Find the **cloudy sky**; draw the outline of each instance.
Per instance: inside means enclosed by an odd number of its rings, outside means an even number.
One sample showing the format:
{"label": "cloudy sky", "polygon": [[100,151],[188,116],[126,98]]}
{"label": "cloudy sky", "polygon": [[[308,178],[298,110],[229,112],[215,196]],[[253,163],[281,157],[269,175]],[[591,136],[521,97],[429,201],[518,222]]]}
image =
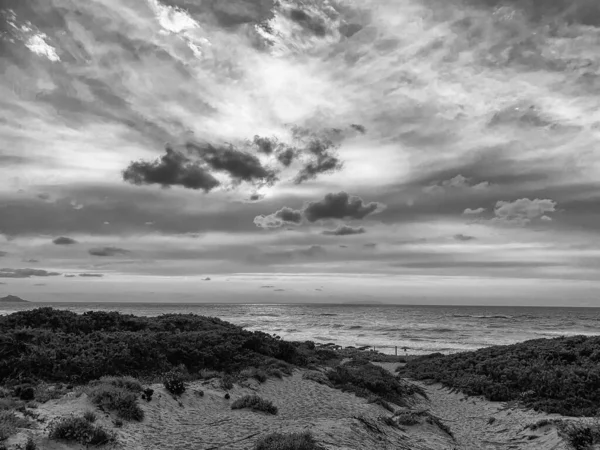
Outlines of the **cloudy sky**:
{"label": "cloudy sky", "polygon": [[0,9],[0,291],[36,300],[277,301],[383,301],[388,302],[599,305],[600,294],[600,55],[600,5],[594,0],[279,0],[4,0]]}

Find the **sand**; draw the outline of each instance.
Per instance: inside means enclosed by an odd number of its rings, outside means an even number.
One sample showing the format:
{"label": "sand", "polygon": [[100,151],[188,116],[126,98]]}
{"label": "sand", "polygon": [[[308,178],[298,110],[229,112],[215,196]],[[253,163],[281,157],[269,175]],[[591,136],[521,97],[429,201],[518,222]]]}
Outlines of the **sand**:
{"label": "sand", "polygon": [[[454,439],[437,426],[425,422],[417,425],[396,427],[382,423],[380,417],[391,417],[392,413],[377,405],[369,404],[367,400],[302,378],[303,371],[297,369],[292,375],[281,380],[271,378],[263,384],[250,380],[229,390],[230,400],[224,398],[225,392],[215,380],[188,383],[187,391],[179,398],[174,398],[160,384],[152,385],[155,393],[151,402],[139,401],[146,415],[142,423],[128,422],[120,429],[114,427],[112,416],[99,412],[98,422],[117,431],[119,443],[114,448],[132,450],[167,450],[251,449],[260,436],[273,432],[288,432],[310,430],[318,441],[327,449],[360,450],[381,449],[408,450],[449,450],[528,449],[565,450],[569,448],[552,424],[532,432],[524,426],[548,417],[558,417],[519,409],[450,391],[437,384],[429,385],[421,384],[429,396],[429,400],[423,400],[412,409],[427,411],[442,419],[454,434]],[[73,393],[58,400],[52,400],[39,406],[36,411],[44,422],[37,429],[24,431],[8,441],[9,445],[24,442],[28,434],[35,436],[40,449],[57,450],[72,450],[84,447],[49,441],[44,435],[48,422],[54,418],[94,409],[85,395]],[[231,403],[241,396],[255,393],[273,402],[280,410],[275,416],[248,410],[231,410]],[[396,364],[380,363],[384,367],[393,372]],[[203,396],[197,395],[200,390],[204,392]]]}

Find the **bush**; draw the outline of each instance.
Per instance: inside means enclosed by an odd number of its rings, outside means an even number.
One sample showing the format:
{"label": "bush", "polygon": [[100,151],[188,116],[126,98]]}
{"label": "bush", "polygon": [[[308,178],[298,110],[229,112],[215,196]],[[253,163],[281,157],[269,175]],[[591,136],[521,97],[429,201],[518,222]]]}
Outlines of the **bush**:
{"label": "bush", "polygon": [[37,446],[35,442],[31,436],[29,436],[27,440],[25,445],[24,450],[37,450]]}
{"label": "bush", "polygon": [[142,395],[142,399],[143,399],[149,402],[152,400],[152,395],[153,397],[154,390],[150,388],[145,388],[143,391]]}
{"label": "bush", "polygon": [[258,440],[254,446],[254,450],[325,450],[316,443],[310,432],[305,432],[303,433],[272,433]]}
{"label": "bush", "polygon": [[246,395],[234,401],[231,406],[231,409],[243,409],[247,408],[256,411],[260,411],[274,415],[278,413],[278,409],[271,401],[263,399],[261,397],[254,395]]}
{"label": "bush", "polygon": [[563,422],[561,421],[556,423],[560,432],[572,446],[574,450],[587,450],[600,441],[600,431],[598,426],[593,426],[582,424]]}
{"label": "bush", "polygon": [[220,379],[220,384],[221,388],[225,390],[229,390],[233,388],[234,384],[233,385],[234,380],[232,376],[227,374]]}
{"label": "bush", "polygon": [[274,365],[285,361],[297,364],[302,364],[309,349],[304,347],[300,355],[296,345],[276,339],[266,333],[249,331],[219,319],[188,314],[169,314],[156,317],[139,317],[112,312],[93,311],[82,314],[48,308],[37,308],[0,317],[0,344],[4,350],[0,363],[0,383],[18,380],[21,373],[27,373],[33,380],[53,383],[62,382],[81,384],[107,376],[120,376],[153,377],[183,365],[192,374],[203,370],[236,373],[246,367],[268,367],[272,365],[287,374],[285,368]]}
{"label": "bush", "polygon": [[28,420],[21,418],[17,416],[12,412],[4,411],[0,411],[0,441],[4,441],[17,432],[19,428],[29,428],[32,426]]}
{"label": "bush", "polygon": [[440,382],[446,386],[459,389],[467,395],[482,395],[493,401],[518,401],[528,407],[550,413],[572,416],[594,416],[600,413],[600,350],[600,336],[576,336],[563,338],[533,340],[506,346],[494,346],[471,352],[459,353],[445,356],[440,354],[409,360],[404,368],[400,369],[402,373],[417,379],[429,379]]}
{"label": "bush", "polygon": [[27,401],[35,399],[35,390],[33,386],[28,384],[22,384],[24,385],[19,385],[15,387],[14,391],[14,395],[18,397],[22,400]]}
{"label": "bush", "polygon": [[144,417],[144,412],[137,403],[137,395],[120,387],[107,384],[100,384],[91,388],[88,395],[93,404],[103,409],[116,412],[117,416],[125,420],[129,420],[142,421]]}
{"label": "bush", "polygon": [[346,364],[337,367],[333,370],[329,371],[327,375],[333,386],[344,391],[352,392],[359,396],[368,398],[373,394],[385,400],[401,406],[408,406],[413,396],[418,395],[426,397],[425,392],[419,387],[413,384],[398,379],[383,368],[362,360],[354,360]]}
{"label": "bush", "polygon": [[185,392],[186,388],[183,378],[183,375],[177,371],[170,371],[164,376],[163,383],[168,392],[176,396],[181,395]]}
{"label": "bush", "polygon": [[325,386],[333,387],[333,385],[325,374],[319,371],[308,370],[310,371],[304,371],[302,378],[308,380],[314,381],[320,384],[327,385]]}
{"label": "bush", "polygon": [[87,411],[83,414],[83,418],[89,422],[90,423],[94,423],[97,419],[97,418],[96,414],[92,411]]}
{"label": "bush", "polygon": [[116,438],[115,434],[107,431],[101,426],[92,424],[82,417],[72,417],[61,418],[50,425],[49,438],[53,440],[58,440],[70,442],[76,442],[83,445],[89,445],[98,446],[115,442]]}
{"label": "bush", "polygon": [[111,385],[116,387],[121,388],[134,393],[140,393],[143,389],[142,385],[139,380],[129,376],[119,377],[109,376],[105,376],[97,380],[91,382],[90,385],[104,384]]}

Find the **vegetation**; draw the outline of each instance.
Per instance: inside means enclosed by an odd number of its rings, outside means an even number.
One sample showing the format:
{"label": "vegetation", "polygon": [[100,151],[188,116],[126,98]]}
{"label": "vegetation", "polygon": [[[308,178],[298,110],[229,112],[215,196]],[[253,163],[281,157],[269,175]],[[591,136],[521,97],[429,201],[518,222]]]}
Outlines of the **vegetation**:
{"label": "vegetation", "polygon": [[183,375],[182,373],[176,370],[170,370],[165,376],[163,380],[163,384],[169,393],[177,396],[181,395],[185,392],[186,388]]}
{"label": "vegetation", "polygon": [[37,450],[37,446],[35,442],[31,436],[29,436],[25,444],[24,449],[25,450]]}
{"label": "vegetation", "polygon": [[333,387],[333,385],[329,380],[329,378],[323,373],[319,371],[310,370],[303,373],[302,378],[308,380],[314,381],[320,384],[327,385],[325,386]]}
{"label": "vegetation", "polygon": [[325,450],[321,446],[316,443],[310,432],[305,432],[303,433],[272,433],[260,439],[254,446],[254,450]]}
{"label": "vegetation", "polygon": [[98,446],[115,442],[117,438],[115,434],[107,431],[101,426],[92,424],[82,417],[69,416],[58,420],[51,424],[49,434],[50,439],[71,442],[76,442],[86,446],[90,445],[94,446]]}
{"label": "vegetation", "polygon": [[140,317],[112,312],[91,311],[81,314],[44,307],[0,317],[0,383],[12,385],[24,384],[23,373],[29,377],[28,383],[36,384],[42,381],[51,383],[62,382],[81,384],[107,376],[157,377],[181,365],[190,373],[197,374],[202,370],[209,370],[234,373],[249,367],[263,368],[268,374],[291,373],[291,364],[302,365],[317,363],[332,355],[322,355],[326,350],[311,350],[307,344],[286,342],[262,332],[251,332],[219,319],[187,314],[169,314],[156,317]]}
{"label": "vegetation", "polygon": [[83,414],[83,418],[89,422],[90,423],[94,423],[97,419],[97,415],[92,411],[87,411]]}
{"label": "vegetation", "polygon": [[25,419],[19,417],[12,412],[6,411],[0,411],[0,442],[5,440],[16,433],[19,428],[30,428],[31,425],[29,421]]}
{"label": "vegetation", "polygon": [[369,398],[375,395],[386,401],[402,406],[407,406],[413,396],[417,394],[426,397],[425,392],[420,388],[408,382],[398,379],[381,367],[372,364],[363,360],[353,360],[328,372],[328,377],[333,386],[344,391],[352,392],[361,397]]}
{"label": "vegetation", "polygon": [[255,411],[259,411],[274,415],[278,413],[278,409],[271,401],[263,399],[256,395],[246,395],[234,401],[231,406],[231,409],[243,409],[247,408]]}
{"label": "vegetation", "polygon": [[550,339],[538,339],[507,346],[495,346],[471,352],[446,355],[436,354],[410,360],[399,372],[417,379],[431,379],[460,390],[469,395],[482,395],[493,401],[507,401],[516,400],[533,409],[570,416],[594,416],[600,414],[600,337],[575,336]]}
{"label": "vegetation", "polygon": [[89,390],[88,394],[92,403],[104,410],[116,412],[117,416],[125,420],[130,420],[141,421],[144,417],[144,413],[137,402],[137,385],[133,385],[136,389],[132,391],[123,386],[128,384],[101,382],[97,383],[93,383]]}

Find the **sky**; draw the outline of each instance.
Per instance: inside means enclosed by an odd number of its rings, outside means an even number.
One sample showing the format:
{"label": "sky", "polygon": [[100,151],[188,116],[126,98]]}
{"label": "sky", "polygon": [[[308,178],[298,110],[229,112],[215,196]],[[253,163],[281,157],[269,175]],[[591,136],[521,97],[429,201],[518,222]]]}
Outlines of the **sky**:
{"label": "sky", "polygon": [[227,0],[4,0],[0,6],[0,292],[38,301],[93,301],[344,302],[512,304],[600,306],[600,54],[600,4],[594,0]]}

